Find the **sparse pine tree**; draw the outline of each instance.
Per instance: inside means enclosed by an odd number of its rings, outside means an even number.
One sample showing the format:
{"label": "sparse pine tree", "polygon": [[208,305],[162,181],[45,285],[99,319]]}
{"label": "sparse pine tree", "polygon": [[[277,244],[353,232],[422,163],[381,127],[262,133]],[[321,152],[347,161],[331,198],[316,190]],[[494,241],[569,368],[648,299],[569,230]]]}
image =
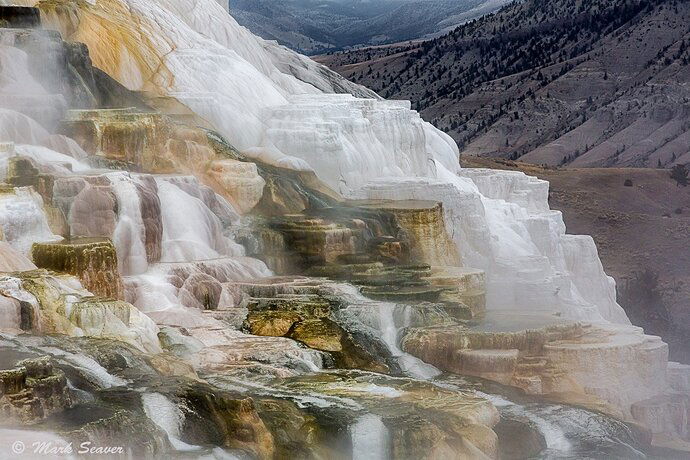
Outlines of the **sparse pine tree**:
{"label": "sparse pine tree", "polygon": [[684,187],[688,185],[688,178],[689,172],[686,165],[677,164],[672,168],[670,177],[676,181],[677,186],[682,186]]}

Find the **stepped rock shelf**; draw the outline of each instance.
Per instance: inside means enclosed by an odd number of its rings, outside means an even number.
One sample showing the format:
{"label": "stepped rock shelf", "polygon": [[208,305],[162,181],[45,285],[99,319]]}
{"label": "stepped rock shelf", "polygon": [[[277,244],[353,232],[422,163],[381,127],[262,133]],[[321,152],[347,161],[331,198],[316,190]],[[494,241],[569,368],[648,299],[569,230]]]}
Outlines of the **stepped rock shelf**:
{"label": "stepped rock shelf", "polygon": [[567,235],[560,213],[547,208],[548,184],[519,173],[459,169],[456,145],[401,102],[385,101],[305,58],[249,34],[214,0],[21,1],[26,7],[8,7],[0,0],[0,391],[2,456],[14,440],[124,446],[129,457],[171,458],[500,458],[546,456],[643,458],[654,442],[682,450],[688,440],[690,367],[667,361],[667,345],[629,324],[589,237]]}

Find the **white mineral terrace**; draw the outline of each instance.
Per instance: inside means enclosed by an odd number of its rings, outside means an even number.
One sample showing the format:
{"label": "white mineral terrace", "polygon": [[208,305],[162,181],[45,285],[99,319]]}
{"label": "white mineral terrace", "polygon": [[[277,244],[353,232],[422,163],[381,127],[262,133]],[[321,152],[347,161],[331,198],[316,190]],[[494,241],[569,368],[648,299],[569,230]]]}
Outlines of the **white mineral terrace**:
{"label": "white mineral terrace", "polygon": [[[457,147],[448,136],[431,126],[405,103],[379,100],[370,91],[345,81],[321,66],[274,43],[264,41],[241,28],[216,0],[97,0],[93,2],[69,2],[70,14],[44,13],[46,26],[59,30],[66,39],[87,43],[94,64],[130,89],[179,99],[249,157],[299,170],[313,170],[325,183],[346,197],[358,199],[430,200],[442,202],[447,233],[456,245],[465,266],[486,272],[487,309],[516,315],[527,314],[596,324],[591,342],[566,340],[544,346],[548,360],[561,366],[583,389],[660,432],[687,431],[687,420],[669,430],[668,390],[688,393],[688,368],[673,364],[667,382],[668,348],[659,338],[646,336],[631,324],[616,300],[614,280],[606,275],[591,237],[567,235],[561,213],[548,208],[548,183],[517,172],[460,169]],[[158,351],[157,333],[166,326],[189,328],[189,335],[172,337],[194,350],[188,359],[196,366],[218,370],[242,359],[241,353],[261,358],[272,353],[291,366],[313,371],[322,367],[322,353],[299,347],[290,339],[253,337],[228,329],[224,323],[204,313],[193,283],[204,282],[218,287],[224,308],[235,308],[230,282],[251,281],[272,275],[264,263],[244,255],[243,248],[222,230],[241,213],[193,178],[94,170],[78,161],[87,155],[72,140],[52,134],[11,105],[0,110],[0,180],[6,180],[8,159],[17,154],[30,157],[42,169],[60,177],[78,177],[84,187],[74,196],[70,179],[53,187],[59,199],[72,200],[67,224],[80,235],[108,232],[114,243],[132,312],[106,306],[76,326],[65,320],[63,333],[121,338],[144,351]],[[6,244],[0,245],[0,266],[22,271],[33,267],[26,257],[32,243],[59,240],[50,228],[42,198],[31,188],[21,187],[0,193],[0,223]],[[21,89],[60,109],[29,74],[24,53],[8,44],[0,44],[0,99]],[[400,350],[398,332],[408,323],[395,321],[393,304],[384,304],[369,321],[382,335],[391,352],[415,377],[432,378],[437,370]],[[385,456],[389,436],[380,419],[368,414],[349,427],[355,449],[377,458]],[[18,329],[18,301],[36,302],[16,278],[5,276],[0,281],[6,303],[1,304],[0,323],[4,329]],[[166,415],[157,422],[173,439],[177,439],[176,413],[162,395],[143,394],[148,414],[162,410]],[[160,236],[155,236],[144,210],[153,193],[157,199]],[[61,295],[83,296],[83,289],[58,278],[50,285]],[[497,363],[509,353],[481,350],[469,358]],[[95,214],[107,200],[115,200],[117,215]],[[556,431],[548,440],[550,445],[564,442]],[[151,256],[152,246],[161,250],[158,259]],[[656,397],[656,403],[635,404]],[[258,201],[252,188],[251,203]]]}
{"label": "white mineral terrace", "polygon": [[[591,238],[567,236],[560,213],[547,209],[548,183],[518,173],[491,171],[464,171],[459,168],[457,145],[446,135],[424,121],[403,102],[356,98],[348,94],[332,94],[344,88],[365,96],[366,90],[348,85],[327,69],[271,42],[264,41],[244,29],[213,0],[184,0],[170,1],[113,0],[72,6],[77,19],[45,13],[47,26],[58,28],[67,38],[87,43],[94,63],[131,89],[176,97],[208,121],[244,153],[285,166],[316,171],[319,177],[346,196],[361,198],[432,199],[443,202],[448,229],[468,266],[484,269],[489,277],[489,308],[544,310],[577,319],[629,323],[622,310],[616,303],[613,281],[604,274]],[[148,39],[140,40],[142,30]],[[285,63],[293,72],[284,71]]]}

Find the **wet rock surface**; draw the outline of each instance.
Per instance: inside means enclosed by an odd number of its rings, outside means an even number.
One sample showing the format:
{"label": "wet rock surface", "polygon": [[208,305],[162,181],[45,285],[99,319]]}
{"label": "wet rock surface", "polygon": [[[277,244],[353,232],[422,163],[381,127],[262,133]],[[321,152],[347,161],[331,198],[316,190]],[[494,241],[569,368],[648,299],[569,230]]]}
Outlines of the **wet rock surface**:
{"label": "wet rock surface", "polygon": [[16,6],[4,6],[0,6],[0,20],[3,27],[22,28],[29,28],[38,27],[41,25],[40,18],[40,10],[36,8]]}
{"label": "wet rock surface", "polygon": [[[357,169],[339,178],[271,157],[272,152],[239,152],[189,106],[162,91],[130,93],[92,65],[86,46],[64,42],[56,32],[1,29],[0,62],[33,86],[40,97],[12,99],[12,110],[1,111],[0,148],[4,186],[0,187],[0,227],[9,250],[2,252],[7,271],[0,275],[0,357],[4,410],[31,425],[31,433],[51,440],[127,446],[131,457],[372,458],[497,458],[508,451],[524,456],[635,454],[644,442],[616,418],[562,404],[496,398],[497,388],[441,373],[477,375],[563,402],[575,402],[646,423],[656,435],[688,436],[680,398],[658,398],[653,375],[665,372],[664,344],[631,329],[606,329],[547,315],[539,320],[494,315],[495,301],[566,286],[570,278],[552,273],[548,257],[525,256],[505,298],[496,297],[496,274],[461,266],[473,252],[459,243],[460,228],[467,243],[491,245],[493,236],[482,210],[492,200],[507,200],[517,214],[515,231],[542,236],[539,251],[551,244],[568,254],[557,261],[577,266],[574,252],[593,251],[584,239],[561,237],[558,217],[541,208],[547,184],[520,177],[497,177],[478,173],[455,174],[465,188],[411,180],[402,187],[374,184],[361,195],[395,199],[347,201],[330,187],[336,182],[343,193],[371,172]],[[96,4],[55,1],[39,5],[52,25],[85,37],[101,30],[95,60],[108,61],[99,44],[128,31],[137,13],[116,1]],[[411,112],[395,102],[381,110],[374,102],[341,97],[333,111],[357,109],[362,127],[380,116],[384,126],[410,121]],[[444,171],[444,161],[416,155],[391,157],[392,173]],[[176,80],[151,48],[121,61],[154,63],[151,85]],[[290,107],[266,110],[267,122],[292,119],[295,110],[312,110],[307,96]],[[410,144],[445,143],[430,127],[418,125]],[[690,373],[676,366],[671,379],[675,391],[687,394]],[[29,115],[72,137],[50,134],[25,116]],[[137,36],[148,43],[149,33],[150,23],[137,23]],[[576,313],[600,315],[597,305],[572,307]],[[105,28],[112,13],[119,18],[117,27]],[[276,130],[266,136],[281,145],[283,140]],[[31,245],[38,269],[28,263]],[[513,444],[503,442],[517,434],[524,438]],[[513,260],[499,269],[512,274]],[[41,68],[36,57],[50,54]],[[56,74],[34,75],[45,67]],[[3,83],[0,95],[13,94]],[[617,362],[621,370],[605,372]]]}
{"label": "wet rock surface", "polygon": [[345,329],[337,320],[337,310],[342,307],[340,300],[330,292],[327,286],[317,280],[295,278],[278,278],[259,284],[244,284],[239,287],[249,296],[247,300],[248,315],[245,326],[250,333],[259,335],[288,337],[316,350],[327,352],[332,356],[336,367],[364,369],[388,373],[389,368],[384,359],[380,359],[378,355],[385,354],[385,347],[376,344],[374,340],[363,337],[355,331]]}
{"label": "wet rock surface", "polygon": [[35,270],[11,274],[5,274],[0,277],[0,299],[18,306],[3,317],[2,330],[21,330],[33,333],[79,335],[114,338],[128,342],[143,350],[156,352],[160,350],[153,321],[131,305],[123,301],[112,300],[95,297],[81,286],[79,280],[71,276],[55,274],[44,270]]}
{"label": "wet rock surface", "polygon": [[90,156],[88,161],[95,166],[158,174],[193,174],[230,202],[239,213],[244,214],[252,210],[262,199],[265,182],[254,163],[239,160],[237,156],[226,153],[233,148],[219,145],[208,131],[179,124],[172,119],[159,112],[132,107],[128,108],[70,111],[60,126],[60,132],[74,139]]}
{"label": "wet rock surface", "polygon": [[447,234],[445,226],[442,204],[434,201],[427,202],[421,201],[402,201],[384,202],[370,201],[366,202],[353,202],[356,206],[369,209],[378,210],[392,214],[404,237],[409,243],[409,258],[416,263],[445,266],[461,266],[461,261],[457,248]]}
{"label": "wet rock surface", "polygon": [[72,402],[64,373],[54,367],[54,363],[47,356],[35,359],[28,359],[17,362],[14,368],[0,371],[0,409],[4,418],[3,425],[17,423],[24,425],[34,424],[46,418],[54,413],[62,411],[71,407]]}
{"label": "wet rock surface", "polygon": [[32,258],[38,267],[74,275],[80,279],[84,288],[99,296],[114,299],[124,299],[124,287],[118,271],[117,255],[115,248],[110,240],[104,239],[77,238],[57,243],[37,243],[32,248]]}
{"label": "wet rock surface", "polygon": [[[328,453],[348,459],[358,443],[357,434],[346,427],[369,422],[363,415],[373,411],[376,422],[369,428],[384,430],[384,440],[393,456],[408,457],[421,454],[420,446],[432,449],[422,458],[434,458],[434,453],[452,453],[457,459],[463,456],[455,440],[459,436],[464,436],[487,454],[494,455],[495,443],[490,427],[497,421],[496,409],[484,400],[408,379],[390,379],[378,374],[355,372],[337,372],[285,379],[268,379],[261,384],[223,374],[206,376],[208,383],[180,376],[171,377],[160,374],[151,364],[150,357],[125,344],[96,339],[57,339],[24,337],[15,339],[4,338],[0,346],[5,353],[33,355],[43,353],[52,357],[25,360],[16,368],[2,372],[4,396],[27,390],[21,385],[22,377],[49,380],[58,375],[60,394],[69,404],[41,417],[35,429],[52,430],[65,440],[104,442],[130,446],[138,455],[159,455],[172,446],[187,446],[202,453],[215,445],[263,459],[297,450],[310,459]],[[44,383],[40,388],[44,404],[50,400]],[[419,439],[419,446],[404,440]],[[462,448],[477,452],[466,443]]]}

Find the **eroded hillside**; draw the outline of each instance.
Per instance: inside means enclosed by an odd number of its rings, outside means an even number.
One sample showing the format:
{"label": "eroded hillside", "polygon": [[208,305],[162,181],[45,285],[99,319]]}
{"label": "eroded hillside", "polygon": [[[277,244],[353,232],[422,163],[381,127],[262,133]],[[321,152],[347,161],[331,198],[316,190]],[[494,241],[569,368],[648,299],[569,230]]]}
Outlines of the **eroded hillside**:
{"label": "eroded hillside", "polygon": [[380,47],[326,56],[319,59],[350,79],[371,87],[384,97],[410,99],[424,117],[449,133],[460,145],[463,154],[519,159],[531,163],[580,167],[665,167],[690,161],[690,112],[688,82],[690,78],[690,3],[678,1],[530,0],[503,8],[497,13],[460,27],[440,38],[420,43]]}
{"label": "eroded hillside", "polygon": [[437,36],[463,23],[496,10],[512,0],[379,0],[374,2],[365,0],[333,0],[324,2],[317,0],[231,0],[231,8],[235,18],[254,33],[266,39],[276,40],[282,44],[305,54],[317,54],[330,50],[415,39],[427,36]]}

